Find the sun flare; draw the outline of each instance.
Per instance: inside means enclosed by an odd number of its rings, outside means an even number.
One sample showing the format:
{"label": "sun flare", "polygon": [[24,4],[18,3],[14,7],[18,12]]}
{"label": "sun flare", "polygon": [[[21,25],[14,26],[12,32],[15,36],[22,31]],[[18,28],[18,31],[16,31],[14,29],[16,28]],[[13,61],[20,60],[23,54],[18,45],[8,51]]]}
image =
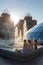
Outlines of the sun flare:
{"label": "sun flare", "polygon": [[17,16],[14,12],[14,14],[11,14],[11,18],[14,22],[14,25],[16,25],[20,18],[21,17]]}

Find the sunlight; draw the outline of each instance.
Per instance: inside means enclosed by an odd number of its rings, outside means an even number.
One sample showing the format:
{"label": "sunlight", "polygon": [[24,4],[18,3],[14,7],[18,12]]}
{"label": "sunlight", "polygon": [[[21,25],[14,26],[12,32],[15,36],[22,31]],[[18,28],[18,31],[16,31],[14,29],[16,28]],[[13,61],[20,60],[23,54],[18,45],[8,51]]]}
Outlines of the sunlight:
{"label": "sunlight", "polygon": [[17,16],[14,12],[12,15],[11,13],[11,19],[14,21],[14,25],[16,25],[20,18],[21,17]]}

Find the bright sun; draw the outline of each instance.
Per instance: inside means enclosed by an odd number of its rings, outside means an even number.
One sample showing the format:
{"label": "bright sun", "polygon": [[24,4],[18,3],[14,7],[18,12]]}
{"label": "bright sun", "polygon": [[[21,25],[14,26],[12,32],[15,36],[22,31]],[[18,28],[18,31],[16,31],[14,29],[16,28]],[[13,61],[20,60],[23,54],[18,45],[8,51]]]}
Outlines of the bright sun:
{"label": "bright sun", "polygon": [[15,14],[11,14],[11,18],[14,22],[14,25],[17,24],[18,20],[19,22],[20,17],[18,16],[14,13]]}

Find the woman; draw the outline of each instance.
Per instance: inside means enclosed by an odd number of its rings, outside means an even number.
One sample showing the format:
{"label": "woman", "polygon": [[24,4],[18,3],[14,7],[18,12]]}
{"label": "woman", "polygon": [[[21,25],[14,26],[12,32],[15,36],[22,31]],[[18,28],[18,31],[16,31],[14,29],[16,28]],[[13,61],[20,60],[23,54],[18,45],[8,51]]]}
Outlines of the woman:
{"label": "woman", "polygon": [[26,47],[27,49],[26,45],[27,46],[26,40],[25,38],[23,48],[23,52],[26,52],[27,51]]}
{"label": "woman", "polygon": [[34,39],[33,43],[34,49],[37,49],[38,47],[38,45],[37,47],[38,43],[36,39]]}
{"label": "woman", "polygon": [[28,46],[29,50],[33,50],[33,46],[31,40],[28,40],[28,42],[29,48]]}
{"label": "woman", "polygon": [[33,48],[32,44],[31,43],[31,39],[30,41],[29,39],[27,44],[25,39],[24,41],[24,44],[23,51],[27,53],[28,52],[30,52]]}

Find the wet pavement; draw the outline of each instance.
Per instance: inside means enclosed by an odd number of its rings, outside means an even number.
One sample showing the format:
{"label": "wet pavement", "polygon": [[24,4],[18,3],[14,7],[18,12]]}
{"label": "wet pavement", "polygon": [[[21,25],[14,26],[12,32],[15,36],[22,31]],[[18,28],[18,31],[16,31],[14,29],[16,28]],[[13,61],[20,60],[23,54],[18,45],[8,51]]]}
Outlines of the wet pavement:
{"label": "wet pavement", "polygon": [[14,60],[8,59],[0,56],[0,65],[43,65],[43,54],[41,55],[40,55],[32,60],[27,62],[17,62]]}

